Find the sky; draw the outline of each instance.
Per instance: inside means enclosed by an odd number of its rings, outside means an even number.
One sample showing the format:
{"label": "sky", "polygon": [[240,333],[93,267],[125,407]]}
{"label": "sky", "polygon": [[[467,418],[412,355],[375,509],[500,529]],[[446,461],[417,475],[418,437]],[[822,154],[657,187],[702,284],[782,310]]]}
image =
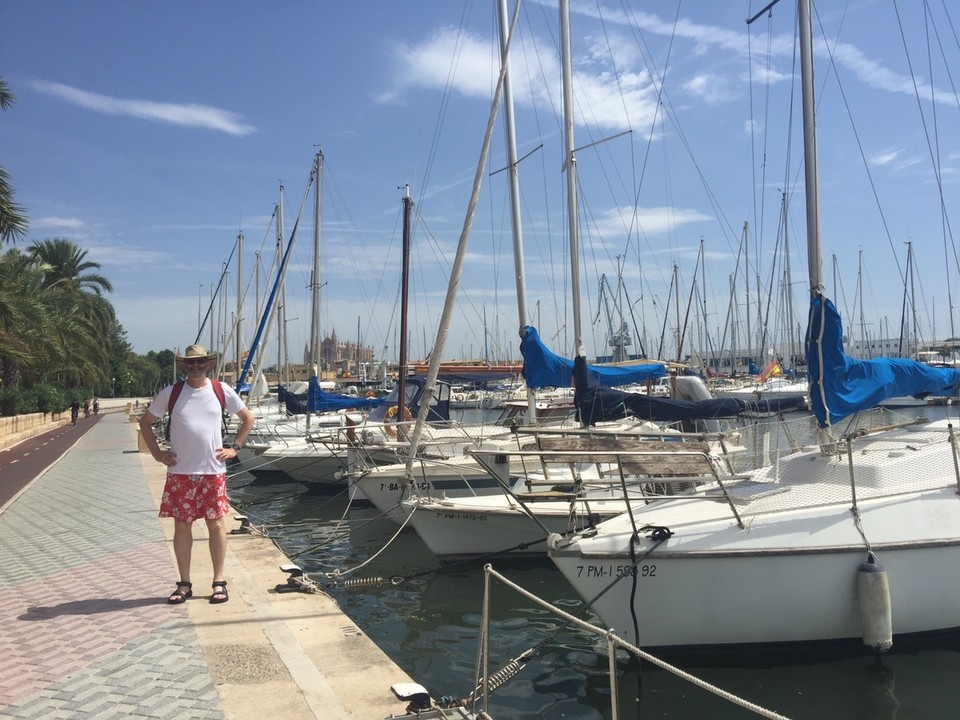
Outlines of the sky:
{"label": "sky", "polygon": [[[81,3],[37,0],[4,5],[0,70],[17,99],[0,117],[0,160],[31,223],[18,248],[46,238],[66,237],[81,247],[115,287],[108,295],[135,351],[183,348],[197,338],[200,318],[213,308],[200,342],[229,349],[233,319],[240,316],[240,345],[248,348],[273,281],[282,204],[282,248],[291,247],[283,318],[288,356],[298,362],[310,338],[314,213],[310,176],[316,152],[322,151],[318,333],[374,347],[378,358],[395,359],[399,351],[404,186],[412,198],[407,352],[420,359],[435,347],[451,264],[462,236],[467,237],[466,257],[442,358],[518,359],[518,299],[503,119],[498,113],[474,213],[467,215],[499,70],[496,3],[455,0],[267,3],[251,0],[152,3],[103,0]],[[773,354],[803,333],[809,289],[795,4],[786,0],[748,27],[745,20],[766,3],[698,0],[649,3],[573,0],[570,19],[579,236],[581,332],[588,357],[608,352],[609,329],[627,323],[634,341],[629,351],[664,358],[750,346],[756,354]],[[823,280],[853,339],[898,338],[903,317],[922,344],[960,333],[953,321],[959,274],[953,239],[960,161],[957,27],[946,3],[820,2],[814,14]],[[574,342],[558,8],[554,1],[522,3],[511,51],[510,76],[518,153],[522,273],[527,318],[556,353],[571,356]],[[268,338],[266,353],[280,353],[275,339]]]}

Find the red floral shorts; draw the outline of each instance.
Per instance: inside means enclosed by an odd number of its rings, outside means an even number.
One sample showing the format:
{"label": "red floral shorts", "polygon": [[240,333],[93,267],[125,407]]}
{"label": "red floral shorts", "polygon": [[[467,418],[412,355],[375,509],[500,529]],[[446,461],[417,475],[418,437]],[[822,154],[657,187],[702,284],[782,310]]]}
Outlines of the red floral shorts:
{"label": "red floral shorts", "polygon": [[168,472],[161,502],[159,517],[170,517],[181,522],[192,522],[198,519],[215,520],[229,513],[229,505],[226,486],[226,474],[169,474]]}

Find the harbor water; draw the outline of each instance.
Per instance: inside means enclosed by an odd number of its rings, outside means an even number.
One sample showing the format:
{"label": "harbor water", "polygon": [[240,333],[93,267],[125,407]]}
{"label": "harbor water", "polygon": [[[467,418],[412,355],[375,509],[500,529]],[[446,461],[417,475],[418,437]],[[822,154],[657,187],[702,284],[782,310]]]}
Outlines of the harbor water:
{"label": "harbor water", "polygon": [[[229,484],[232,502],[275,541],[285,553],[337,600],[344,611],[403,669],[429,690],[434,699],[466,697],[474,686],[483,601],[484,561],[526,590],[576,616],[597,621],[549,560],[496,557],[441,565],[411,529],[401,530],[371,507],[351,506],[344,491],[334,494],[278,476],[254,476],[238,465],[231,469]],[[869,651],[839,653],[812,651],[672,659],[678,666],[701,679],[760,706],[792,718],[895,720],[960,717],[960,638],[950,636],[919,646],[892,649],[878,665]],[[490,713],[495,719],[611,718],[610,686],[605,645],[511,590],[494,582],[490,614],[491,672],[533,648],[532,657],[517,675],[491,696]],[[619,658],[617,703],[620,718],[749,718],[757,715],[650,664],[632,662],[624,655]],[[797,416],[788,435],[769,434],[772,449],[783,443],[808,442],[813,428],[809,417]],[[774,427],[774,421],[767,420],[742,427],[744,447],[759,446],[760,429]],[[886,414],[873,422],[892,423],[918,413]],[[715,621],[721,623],[739,609],[717,607]],[[930,406],[922,412],[932,417],[957,410]],[[278,585],[286,580],[278,568]],[[943,602],[960,602],[960,598],[944,598]]]}

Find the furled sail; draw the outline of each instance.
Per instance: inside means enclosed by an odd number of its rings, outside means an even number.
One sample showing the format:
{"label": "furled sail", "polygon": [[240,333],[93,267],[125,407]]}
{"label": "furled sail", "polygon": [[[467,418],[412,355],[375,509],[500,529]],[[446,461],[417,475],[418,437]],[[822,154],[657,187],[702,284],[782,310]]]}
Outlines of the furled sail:
{"label": "furled sail", "polygon": [[383,402],[383,398],[364,398],[342,394],[325,392],[320,388],[317,378],[314,376],[310,378],[308,389],[304,395],[296,396],[288,393],[285,398],[285,405],[288,412],[292,414],[301,414],[309,412],[325,412],[352,409],[362,410],[378,406]]}
{"label": "furled sail", "polygon": [[796,397],[754,401],[736,398],[693,400],[671,399],[601,387],[590,378],[588,367],[583,359],[578,357],[574,362],[575,402],[581,422],[587,427],[602,421],[616,420],[629,417],[659,422],[675,422],[689,420],[713,420],[736,417],[745,413],[772,413],[785,412],[801,408],[806,403],[803,398]]}
{"label": "furled sail", "polygon": [[[560,387],[570,387],[573,375],[573,361],[556,355],[543,344],[536,329],[531,326],[524,326],[520,348],[523,356],[523,373],[527,386],[531,388]],[[596,384],[607,386],[618,386],[644,382],[665,376],[668,372],[662,363],[649,363],[649,364],[625,366],[609,366],[587,365],[587,372]]]}
{"label": "furled sail", "polygon": [[867,360],[854,359],[844,354],[842,321],[838,311],[829,299],[820,295],[812,297],[806,344],[806,351],[812,409],[821,427],[827,427],[854,413],[877,406],[884,400],[891,397],[911,396],[919,398],[931,395],[942,396],[956,396],[960,385],[960,370],[935,367],[906,358],[878,358]]}

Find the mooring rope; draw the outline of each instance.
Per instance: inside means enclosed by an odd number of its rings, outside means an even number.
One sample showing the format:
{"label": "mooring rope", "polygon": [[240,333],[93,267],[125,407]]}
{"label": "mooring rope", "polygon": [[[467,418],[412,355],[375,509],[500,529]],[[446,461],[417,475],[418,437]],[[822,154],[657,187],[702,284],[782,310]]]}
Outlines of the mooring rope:
{"label": "mooring rope", "polygon": [[749,701],[703,680],[625,641],[611,631],[602,629],[590,623],[560,609],[514,583],[488,566],[489,571],[499,581],[533,602],[550,611],[578,627],[596,635],[603,635],[625,650],[703,689],[766,718],[773,720],[789,720],[787,717]]}

